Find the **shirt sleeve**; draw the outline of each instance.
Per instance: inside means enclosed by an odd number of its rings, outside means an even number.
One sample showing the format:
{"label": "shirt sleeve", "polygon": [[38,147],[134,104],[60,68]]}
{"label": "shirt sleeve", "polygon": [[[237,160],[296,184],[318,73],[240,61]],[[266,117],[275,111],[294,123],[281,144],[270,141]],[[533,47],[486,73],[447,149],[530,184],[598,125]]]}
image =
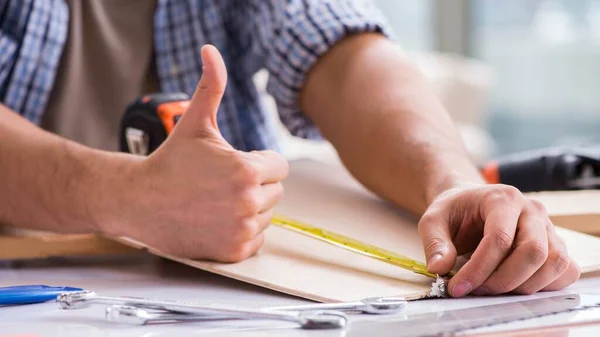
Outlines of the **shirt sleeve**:
{"label": "shirt sleeve", "polygon": [[253,0],[250,8],[251,14],[248,18],[252,21],[251,38],[253,42],[253,52],[261,55],[262,66],[268,70],[269,76],[267,92],[274,97],[281,120],[293,135],[305,138],[320,138],[320,134],[312,122],[303,114],[298,105],[298,97],[308,72],[321,55],[325,53],[336,43],[349,34],[364,32],[376,32],[393,39],[393,34],[383,15],[370,0]]}

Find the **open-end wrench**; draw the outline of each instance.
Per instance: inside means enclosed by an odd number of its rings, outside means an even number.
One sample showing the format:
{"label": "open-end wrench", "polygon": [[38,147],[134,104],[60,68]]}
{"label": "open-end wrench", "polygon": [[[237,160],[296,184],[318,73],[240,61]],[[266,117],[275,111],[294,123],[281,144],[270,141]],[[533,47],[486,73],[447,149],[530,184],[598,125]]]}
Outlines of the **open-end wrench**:
{"label": "open-end wrench", "polygon": [[[251,319],[280,320],[297,323],[304,329],[326,329],[341,328],[345,326],[347,319],[343,313],[338,311],[315,311],[301,312],[235,308],[211,306],[202,306],[194,303],[148,299],[131,297],[116,297],[100,296],[91,291],[83,291],[60,294],[57,298],[60,309],[76,309],[88,307],[95,304],[116,305],[120,308],[126,309],[111,309],[106,313],[109,320],[120,317],[120,321],[135,320],[140,321],[134,309],[148,309],[165,311],[182,314],[193,314],[204,320],[215,319]],[[143,319],[144,313],[140,313]]]}
{"label": "open-end wrench", "polygon": [[170,312],[162,311],[154,312],[147,309],[136,307],[114,305],[106,308],[106,317],[107,321],[111,322],[141,325],[155,323],[205,321],[236,319],[247,320],[276,320],[297,323],[302,329],[336,329],[343,328],[346,324],[347,320],[344,314],[340,312],[328,311],[286,312],[242,310],[235,309],[236,313],[228,313],[225,315],[218,314],[215,316],[208,314],[201,315]]}

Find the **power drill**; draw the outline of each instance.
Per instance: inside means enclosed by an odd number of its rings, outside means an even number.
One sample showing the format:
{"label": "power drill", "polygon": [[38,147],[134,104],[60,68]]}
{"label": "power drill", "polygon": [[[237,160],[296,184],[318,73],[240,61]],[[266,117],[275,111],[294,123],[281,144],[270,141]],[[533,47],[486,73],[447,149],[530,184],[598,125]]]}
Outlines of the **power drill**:
{"label": "power drill", "polygon": [[522,192],[557,191],[588,189],[600,189],[600,148],[580,148],[576,149],[566,148],[550,148],[545,149],[512,154],[490,162],[482,169],[482,173],[487,182],[492,184],[499,183],[515,186]]}
{"label": "power drill", "polygon": [[[515,154],[500,158],[483,167],[481,171],[487,182],[491,184],[501,183],[514,186],[523,192],[548,191],[585,189],[600,189],[600,148],[595,149],[580,149],[554,148]],[[120,151],[141,155],[148,155],[158,148],[166,139],[188,106],[190,97],[183,93],[158,93],[143,96],[128,105],[121,122],[120,133]]]}

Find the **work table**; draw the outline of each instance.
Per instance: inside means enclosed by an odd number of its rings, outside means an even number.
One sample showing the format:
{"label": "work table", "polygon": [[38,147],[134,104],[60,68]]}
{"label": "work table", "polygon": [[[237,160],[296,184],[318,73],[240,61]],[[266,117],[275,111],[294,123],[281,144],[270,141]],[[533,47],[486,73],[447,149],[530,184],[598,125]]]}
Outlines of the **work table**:
{"label": "work table", "polygon": [[[0,286],[38,284],[74,286],[92,290],[102,295],[147,297],[174,300],[191,300],[205,304],[220,304],[252,307],[302,304],[308,301],[257,287],[148,255],[134,257],[105,259],[64,259],[0,264]],[[306,331],[294,328],[294,324],[261,321],[164,324],[137,327],[111,323],[104,321],[104,307],[100,306],[72,311],[59,310],[56,303],[50,303],[0,308],[0,336],[145,336],[196,336],[205,334],[216,335],[265,336],[273,334],[289,336],[344,336],[341,330],[320,331]],[[408,312],[430,312],[491,304],[522,299],[516,296],[509,297],[429,300],[409,303]],[[566,292],[587,293],[600,293],[600,272],[584,277],[566,291],[552,294],[547,293],[531,296],[542,297]],[[556,315],[550,318],[512,324],[512,326],[530,326],[540,324],[546,321],[573,320],[574,315]],[[352,316],[351,320],[377,318],[365,316],[358,317]],[[599,315],[600,310],[593,313]]]}

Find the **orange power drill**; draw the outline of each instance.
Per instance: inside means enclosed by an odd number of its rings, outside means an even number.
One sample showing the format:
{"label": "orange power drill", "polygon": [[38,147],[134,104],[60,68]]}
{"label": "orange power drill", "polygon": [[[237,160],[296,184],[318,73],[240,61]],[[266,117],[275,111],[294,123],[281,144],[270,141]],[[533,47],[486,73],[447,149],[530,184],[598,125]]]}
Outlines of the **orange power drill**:
{"label": "orange power drill", "polygon": [[581,148],[577,149],[563,148],[550,148],[514,154],[494,160],[482,169],[483,175],[488,183],[500,183],[516,187],[523,192],[551,191],[589,189],[600,189],[600,148]]}

